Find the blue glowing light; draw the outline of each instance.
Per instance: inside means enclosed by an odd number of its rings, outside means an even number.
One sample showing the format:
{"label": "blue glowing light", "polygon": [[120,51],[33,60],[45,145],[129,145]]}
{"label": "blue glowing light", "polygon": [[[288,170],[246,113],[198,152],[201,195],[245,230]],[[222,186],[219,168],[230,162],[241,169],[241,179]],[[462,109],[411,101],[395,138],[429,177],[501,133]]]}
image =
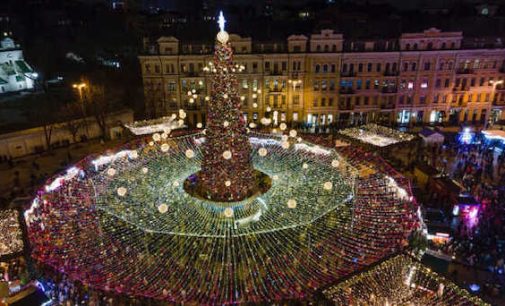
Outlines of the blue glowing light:
{"label": "blue glowing light", "polygon": [[474,283],[475,284],[470,284],[470,286],[469,287],[472,292],[478,292],[480,290],[480,286],[479,285]]}
{"label": "blue glowing light", "polygon": [[468,144],[472,143],[474,135],[471,131],[471,129],[467,127],[463,129],[463,130],[459,135],[459,142],[462,144]]}

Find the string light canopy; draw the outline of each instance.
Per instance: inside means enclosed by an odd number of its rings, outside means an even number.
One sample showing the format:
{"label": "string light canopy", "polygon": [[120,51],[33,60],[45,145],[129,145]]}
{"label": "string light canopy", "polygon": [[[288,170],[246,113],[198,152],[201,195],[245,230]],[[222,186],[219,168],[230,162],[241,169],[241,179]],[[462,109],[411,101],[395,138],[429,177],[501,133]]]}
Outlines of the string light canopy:
{"label": "string light canopy", "polygon": [[[67,274],[69,278],[95,288],[134,297],[138,296],[178,303],[226,304],[308,298],[319,288],[368,265],[404,247],[411,231],[419,226],[416,203],[406,196],[406,187],[391,182],[392,178],[379,173],[361,179],[355,166],[333,150],[304,141],[291,132],[281,135],[260,134],[246,129],[241,115],[236,79],[232,72],[242,69],[232,64],[232,50],[228,42],[218,39],[214,64],[207,70],[213,72],[213,88],[207,129],[200,133],[175,137],[158,135],[119,148],[116,153],[86,159],[48,181],[25,214],[34,259]],[[219,22],[224,33],[224,16]]]}
{"label": "string light canopy", "polygon": [[149,120],[137,121],[131,124],[125,124],[125,127],[129,129],[133,134],[138,135],[146,135],[156,133],[165,133],[169,134],[173,130],[179,129],[185,127],[175,120],[177,116],[171,116],[169,117],[163,117],[155,119]]}
{"label": "string light canopy", "polygon": [[21,228],[19,223],[18,214],[17,210],[6,209],[8,210],[0,210],[0,257],[19,253],[23,251],[24,244],[23,244]]}
{"label": "string light canopy", "polygon": [[385,147],[398,144],[404,142],[410,141],[414,139],[413,135],[406,133],[390,128],[382,126],[375,124],[369,124],[358,127],[344,129],[339,131],[340,134],[352,139],[360,141],[366,144],[372,145],[378,147]]}
{"label": "string light canopy", "polygon": [[366,271],[359,273],[324,290],[322,294],[337,305],[407,305],[416,306],[435,305],[439,306],[448,305],[490,305],[478,297],[472,295],[449,280],[432,271],[417,260],[407,254],[399,254],[371,267]]}

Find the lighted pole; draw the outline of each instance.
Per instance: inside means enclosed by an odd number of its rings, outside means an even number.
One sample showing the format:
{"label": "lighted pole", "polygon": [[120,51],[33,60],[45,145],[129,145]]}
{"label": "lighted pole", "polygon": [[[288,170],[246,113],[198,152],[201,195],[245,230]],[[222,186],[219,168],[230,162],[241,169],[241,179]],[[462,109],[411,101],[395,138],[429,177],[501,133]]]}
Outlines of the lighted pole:
{"label": "lighted pole", "polygon": [[[291,98],[291,104],[293,104],[294,95],[296,91],[296,87],[302,83],[303,82],[299,79],[294,80],[290,79],[287,81],[289,82],[287,83],[292,85]],[[288,120],[290,124],[291,128],[293,125],[292,118],[292,114],[289,113],[289,109],[288,110],[288,117],[289,115],[291,116],[291,120]],[[288,102],[288,107],[289,107],[289,103]]]}
{"label": "lighted pole", "polygon": [[82,114],[85,126],[86,131],[86,135],[89,136],[89,131],[86,117],[85,110],[83,91],[87,86],[86,83],[82,82],[80,83],[74,83],[72,86],[75,90],[76,88],[79,94],[79,100],[81,107]]}
{"label": "lighted pole", "polygon": [[[505,82],[502,80],[495,81],[493,80],[489,82],[492,86],[492,90],[491,97],[489,113],[491,113],[492,109],[491,107],[494,102],[495,97],[496,93],[496,87],[499,85],[501,85]],[[488,123],[491,124],[492,120],[493,120],[491,115],[489,118]]]}

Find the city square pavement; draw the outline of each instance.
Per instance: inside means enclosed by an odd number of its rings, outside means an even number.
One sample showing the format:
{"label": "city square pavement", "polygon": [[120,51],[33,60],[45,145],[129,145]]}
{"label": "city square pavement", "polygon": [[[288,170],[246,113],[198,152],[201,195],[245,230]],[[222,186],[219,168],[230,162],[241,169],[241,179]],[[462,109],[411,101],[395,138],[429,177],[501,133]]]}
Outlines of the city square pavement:
{"label": "city square pavement", "polygon": [[46,152],[12,160],[11,164],[5,161],[0,163],[0,204],[3,206],[8,205],[7,200],[13,197],[32,197],[35,190],[40,186],[51,176],[65,169],[78,161],[91,154],[99,154],[115,147],[126,141],[125,139],[104,142],[99,140],[91,140],[86,142],[74,144],[67,147],[54,149],[50,152]]}

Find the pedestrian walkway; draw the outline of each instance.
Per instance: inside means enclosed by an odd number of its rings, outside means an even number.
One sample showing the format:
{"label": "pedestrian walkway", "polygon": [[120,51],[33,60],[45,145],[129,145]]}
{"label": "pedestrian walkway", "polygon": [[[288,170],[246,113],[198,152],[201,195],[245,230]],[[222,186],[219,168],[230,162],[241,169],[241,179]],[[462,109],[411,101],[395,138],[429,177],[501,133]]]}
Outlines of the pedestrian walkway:
{"label": "pedestrian walkway", "polygon": [[121,140],[109,141],[105,143],[98,140],[93,140],[83,143],[74,144],[68,147],[54,149],[50,152],[45,152],[41,154],[33,155],[18,159],[13,160],[11,164],[4,162],[0,163],[0,208],[13,198],[17,197],[32,196],[36,188],[42,184],[52,175],[63,170],[85,157],[91,154],[98,154],[116,146],[126,141],[126,139]]}

